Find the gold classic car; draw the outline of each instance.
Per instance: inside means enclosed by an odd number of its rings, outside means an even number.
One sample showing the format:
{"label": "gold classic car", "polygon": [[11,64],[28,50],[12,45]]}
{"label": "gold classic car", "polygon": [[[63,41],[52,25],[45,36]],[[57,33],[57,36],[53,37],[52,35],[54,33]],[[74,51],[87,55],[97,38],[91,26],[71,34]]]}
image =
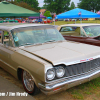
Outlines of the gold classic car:
{"label": "gold classic car", "polygon": [[93,24],[85,23],[87,24],[84,23],[82,24],[67,24],[58,26],[57,28],[59,31],[63,36],[66,40],[74,41],[84,43],[93,45],[100,46],[100,24]]}
{"label": "gold classic car", "polygon": [[15,77],[22,81],[24,87],[27,92],[34,95],[38,93],[39,91],[40,90],[47,95],[53,94],[61,91],[88,81],[100,76],[100,47],[70,41],[66,41],[63,37],[54,26],[46,24],[21,24],[23,25],[15,24],[1,24],[0,27],[1,34],[0,41],[0,66],[5,70],[12,74]]}

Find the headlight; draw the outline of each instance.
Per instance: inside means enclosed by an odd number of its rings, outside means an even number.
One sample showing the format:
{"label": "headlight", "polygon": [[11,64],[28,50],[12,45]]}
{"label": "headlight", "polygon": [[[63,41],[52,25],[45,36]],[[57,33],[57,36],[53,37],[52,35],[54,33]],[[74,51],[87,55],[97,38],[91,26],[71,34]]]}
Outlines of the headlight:
{"label": "headlight", "polygon": [[51,69],[47,71],[47,79],[49,80],[53,80],[55,76],[55,71],[52,69]]}
{"label": "headlight", "polygon": [[59,78],[63,77],[65,73],[65,69],[62,67],[58,67],[56,70],[56,76]]}

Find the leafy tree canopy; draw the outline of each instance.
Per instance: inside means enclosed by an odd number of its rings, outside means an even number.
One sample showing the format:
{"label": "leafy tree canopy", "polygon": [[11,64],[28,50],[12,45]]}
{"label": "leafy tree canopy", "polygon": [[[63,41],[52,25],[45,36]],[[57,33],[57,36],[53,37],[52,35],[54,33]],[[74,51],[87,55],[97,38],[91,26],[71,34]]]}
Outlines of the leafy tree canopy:
{"label": "leafy tree canopy", "polygon": [[11,3],[19,6],[33,11],[39,12],[40,11],[36,9],[32,7],[30,7],[32,6],[24,2],[19,2],[19,4],[16,0],[14,1],[8,1]]}
{"label": "leafy tree canopy", "polygon": [[75,5],[74,2],[71,2],[70,10],[75,9]]}
{"label": "leafy tree canopy", "polygon": [[37,6],[39,5],[39,4],[37,0],[17,0],[17,2],[24,2],[30,5],[32,6],[30,7],[32,7],[39,10],[41,8]]}
{"label": "leafy tree canopy", "polygon": [[92,9],[92,11],[96,10],[96,11],[100,10],[100,0],[80,0],[80,3],[78,5],[79,8],[85,9],[91,11]]}
{"label": "leafy tree canopy", "polygon": [[68,11],[69,9],[70,1],[72,0],[44,0],[44,3],[46,4],[43,5],[45,9],[49,10],[49,11],[57,14],[61,13],[65,11]]}
{"label": "leafy tree canopy", "polygon": [[44,16],[49,17],[51,17],[50,11],[46,11],[44,14]]}

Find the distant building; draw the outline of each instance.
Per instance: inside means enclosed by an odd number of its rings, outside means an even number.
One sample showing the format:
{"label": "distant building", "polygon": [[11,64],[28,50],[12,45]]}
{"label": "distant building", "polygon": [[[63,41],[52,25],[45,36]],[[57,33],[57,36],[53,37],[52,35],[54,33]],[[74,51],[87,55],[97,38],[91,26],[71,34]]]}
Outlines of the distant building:
{"label": "distant building", "polygon": [[47,9],[40,9],[39,13],[40,11],[40,14],[44,15],[44,14],[46,10]]}

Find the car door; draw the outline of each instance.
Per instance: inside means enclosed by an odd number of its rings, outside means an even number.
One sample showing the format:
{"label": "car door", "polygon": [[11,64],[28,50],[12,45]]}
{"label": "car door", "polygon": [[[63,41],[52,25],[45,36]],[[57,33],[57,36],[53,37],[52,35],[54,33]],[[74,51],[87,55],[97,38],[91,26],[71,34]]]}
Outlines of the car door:
{"label": "car door", "polygon": [[0,63],[1,67],[11,73],[14,73],[14,70],[17,70],[12,66],[13,64],[13,62],[11,58],[11,55],[15,54],[14,53],[13,47],[11,39],[9,32],[5,31],[2,31],[1,39],[0,44]]}

